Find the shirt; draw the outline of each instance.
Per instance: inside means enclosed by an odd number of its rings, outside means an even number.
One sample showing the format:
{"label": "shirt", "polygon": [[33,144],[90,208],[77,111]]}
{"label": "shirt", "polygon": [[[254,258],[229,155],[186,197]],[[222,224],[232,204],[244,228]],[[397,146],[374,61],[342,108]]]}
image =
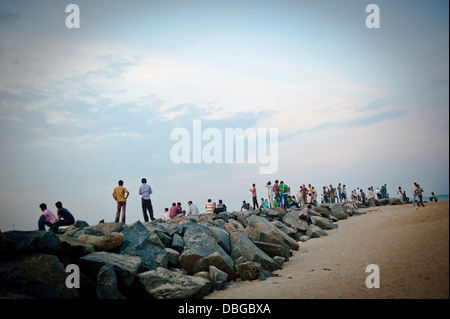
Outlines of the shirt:
{"label": "shirt", "polygon": [[256,189],[254,186],[252,189],[252,197],[257,197],[256,190]]}
{"label": "shirt", "polygon": [[181,209],[177,206],[172,206],[169,210],[169,217],[172,218],[176,217],[178,214],[182,214],[182,213]]}
{"label": "shirt", "polygon": [[299,216],[303,215],[306,216],[308,215],[308,207],[306,207],[300,211]]}
{"label": "shirt", "polygon": [[283,194],[287,194],[287,192],[288,188],[286,184],[282,185],[280,185],[279,188],[280,193]]}
{"label": "shirt", "polygon": [[205,205],[206,211],[206,213],[213,213],[214,211],[215,205],[212,203],[208,203]]}
{"label": "shirt", "polygon": [[188,215],[199,215],[199,210],[197,206],[198,205],[192,204],[189,206],[189,210]]}
{"label": "shirt", "polygon": [[52,223],[57,219],[55,215],[48,209],[45,209],[43,212],[43,214],[46,220]]}
{"label": "shirt", "polygon": [[278,193],[279,195],[279,188],[278,184],[274,184],[273,189],[273,191],[277,197]]}
{"label": "shirt", "polygon": [[150,198],[150,194],[152,194],[152,190],[150,186],[151,185],[146,184],[142,184],[139,189],[139,195],[142,195],[142,199],[147,200],[151,199]]}
{"label": "shirt", "polygon": [[57,215],[61,217],[62,217],[63,220],[70,221],[74,221],[74,218],[72,214],[65,208],[60,208],[62,209],[58,209],[58,211]]}
{"label": "shirt", "polygon": [[117,202],[124,202],[126,201],[125,197],[125,193],[128,194],[129,194],[128,190],[122,186],[120,185],[115,188],[114,187],[113,195],[114,197],[114,193],[116,195],[115,198]]}

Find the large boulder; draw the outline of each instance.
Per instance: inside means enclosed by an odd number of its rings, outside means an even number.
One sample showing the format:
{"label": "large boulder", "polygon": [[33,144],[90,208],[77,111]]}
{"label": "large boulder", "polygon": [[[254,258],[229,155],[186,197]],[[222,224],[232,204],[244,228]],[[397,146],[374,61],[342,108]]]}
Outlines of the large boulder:
{"label": "large boulder", "polygon": [[78,239],[83,242],[90,244],[94,246],[96,250],[101,251],[113,251],[121,246],[124,239],[124,235],[120,233],[114,232],[110,232],[103,236],[81,235]]}
{"label": "large boulder", "polygon": [[316,225],[323,229],[327,230],[334,229],[338,228],[338,225],[332,222],[330,219],[322,217],[315,216],[311,216],[311,220],[313,221],[314,225]]}
{"label": "large boulder", "polygon": [[114,268],[111,264],[106,264],[101,267],[98,273],[97,278],[97,285],[96,290],[98,299],[123,299],[125,298],[121,292],[119,291],[119,287],[117,277],[115,273]]}
{"label": "large boulder", "polygon": [[53,254],[58,253],[61,249],[61,244],[58,236],[49,231],[8,231],[0,234],[0,260],[17,254],[40,253]]}
{"label": "large boulder", "polygon": [[134,256],[140,256],[144,270],[152,270],[158,267],[167,267],[168,261],[164,245],[155,232],[150,232],[139,220],[121,232],[123,233],[124,239],[119,253]]}
{"label": "large boulder", "polygon": [[185,275],[180,272],[171,271],[163,268],[157,268],[157,269],[141,273],[137,275],[141,289],[144,298],[157,299],[187,299],[202,298],[207,294],[208,294],[211,288],[211,282],[207,279],[197,276],[193,276]]}
{"label": "large boulder", "polygon": [[271,233],[280,234],[283,239],[283,242],[290,247],[290,248],[294,250],[298,250],[299,246],[296,240],[295,240],[272,224],[266,219],[256,215],[252,215],[252,216],[247,217],[248,225],[267,233]]}
{"label": "large boulder", "polygon": [[185,243],[185,247],[179,259],[181,267],[186,270],[189,275],[193,275],[198,272],[203,271],[208,271],[210,265],[212,265],[227,273],[231,278],[236,276],[234,269],[235,263],[219,244],[216,239],[214,239],[206,226],[199,225],[195,225],[190,227],[186,230],[183,238]]}
{"label": "large boulder", "polygon": [[291,211],[286,213],[283,217],[283,223],[289,227],[290,227],[303,234],[307,231],[308,227],[308,225],[306,221],[300,219],[299,217],[299,213],[294,211]]}
{"label": "large boulder", "polygon": [[130,286],[136,274],[142,270],[142,262],[140,257],[114,253],[102,252],[94,252],[79,259],[79,265],[83,273],[85,273],[96,280],[100,269],[106,264],[111,264],[114,268],[116,274],[120,284],[122,284],[127,287]]}
{"label": "large boulder", "polygon": [[0,261],[0,285],[9,291],[18,295],[41,299],[71,299],[78,298],[78,290],[74,288],[68,288],[65,281],[70,274],[65,272],[65,268],[56,256],[44,254],[30,254],[15,259],[4,261]]}
{"label": "large boulder", "polygon": [[235,260],[241,257],[243,257],[248,261],[258,262],[265,269],[271,271],[281,269],[280,265],[276,262],[269,256],[263,251],[254,244],[243,232],[234,232],[230,234],[231,252],[231,257]]}
{"label": "large boulder", "polygon": [[328,235],[325,231],[318,226],[313,224],[311,225],[310,225],[306,234],[308,236],[311,238],[318,238],[323,237]]}
{"label": "large boulder", "polygon": [[237,269],[239,276],[242,280],[252,280],[259,279],[263,273],[263,271],[264,271],[260,263],[254,262],[247,262],[249,261],[237,264]]}
{"label": "large boulder", "polygon": [[349,216],[344,210],[341,205],[335,204],[336,205],[332,205],[330,210],[330,214],[335,217],[339,220],[347,219]]}

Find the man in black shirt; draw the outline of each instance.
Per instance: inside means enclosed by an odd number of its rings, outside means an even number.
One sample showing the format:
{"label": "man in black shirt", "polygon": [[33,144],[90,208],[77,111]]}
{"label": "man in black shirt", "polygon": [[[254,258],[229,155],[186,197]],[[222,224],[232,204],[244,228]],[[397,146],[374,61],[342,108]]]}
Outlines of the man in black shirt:
{"label": "man in black shirt", "polygon": [[68,226],[74,224],[75,222],[73,215],[65,208],[63,208],[62,204],[59,200],[55,205],[57,208],[57,219],[53,225],[52,230],[55,234],[58,233],[58,228],[61,226]]}

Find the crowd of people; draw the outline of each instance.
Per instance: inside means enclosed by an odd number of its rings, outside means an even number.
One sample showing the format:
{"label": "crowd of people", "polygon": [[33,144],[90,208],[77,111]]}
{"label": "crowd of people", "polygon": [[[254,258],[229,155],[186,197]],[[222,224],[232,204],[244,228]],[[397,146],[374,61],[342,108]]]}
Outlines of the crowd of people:
{"label": "crowd of people", "polygon": [[[295,195],[291,194],[291,188],[282,181],[275,180],[274,185],[269,180],[265,186],[268,198],[261,197],[258,204],[256,184],[252,184],[251,191],[253,210],[260,208],[291,207],[303,208],[299,216],[307,216],[308,209],[318,204],[316,189],[310,184],[300,186]],[[376,189],[372,186],[368,187],[367,194],[359,187],[351,191],[349,200],[345,184],[338,183],[337,187],[329,186],[323,186],[320,200],[321,204],[345,203],[351,200],[355,206],[355,201],[361,201],[364,205],[368,200],[389,198],[386,184]],[[38,230],[45,230],[45,226],[49,227],[53,232],[57,233],[60,226],[68,226],[75,223],[74,217],[59,201],[55,204],[57,211],[57,217],[50,211],[45,203],[40,204],[41,214],[38,221]],[[175,203],[169,208],[164,208],[163,220],[169,220],[178,216],[197,215],[204,212],[208,214],[225,212],[228,208],[221,199],[216,203],[208,199],[202,211],[194,202],[188,201],[188,211],[183,210],[181,202]],[[126,207],[129,191],[123,186],[124,182],[120,179],[117,186],[113,190],[112,195],[116,203],[115,222],[126,223]],[[146,179],[142,178],[138,193],[141,197],[141,205],[144,221],[155,220],[150,196],[153,192]],[[424,207],[423,200],[423,190],[416,181],[410,191],[413,198],[413,205]],[[399,199],[403,202],[409,201],[405,191],[398,187],[397,194]],[[251,210],[251,204],[244,200],[240,210]],[[436,196],[432,193],[431,201],[437,201]],[[309,222],[308,218],[303,217]]]}

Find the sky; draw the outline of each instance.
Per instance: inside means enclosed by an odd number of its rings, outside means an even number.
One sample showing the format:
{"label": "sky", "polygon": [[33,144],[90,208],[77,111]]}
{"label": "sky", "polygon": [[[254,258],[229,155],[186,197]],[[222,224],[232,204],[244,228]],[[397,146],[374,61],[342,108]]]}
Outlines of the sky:
{"label": "sky", "polygon": [[[187,210],[187,201],[192,200],[202,211],[207,199],[223,200],[230,210],[239,210],[243,200],[251,201],[250,187],[255,182],[259,198],[266,197],[266,181],[283,180],[295,194],[302,184],[312,184],[318,191],[325,185],[347,184],[347,190],[387,184],[388,192],[395,197],[398,186],[408,192],[414,182],[418,182],[426,193],[449,193],[449,1],[397,0],[368,2],[359,0],[281,1],[188,1],[116,0],[100,1],[0,0],[0,230],[36,230],[40,203],[45,202],[55,214],[58,200],[78,219],[94,225],[101,220],[114,221],[116,205],[111,193],[121,178],[130,194],[127,204],[127,223],[143,220],[138,189],[144,176],[153,190],[152,199],[155,217],[163,217],[164,208],[179,200]],[[176,128],[188,132],[192,156],[194,144],[208,150],[208,136],[195,142],[194,121],[201,121],[201,133],[215,131],[214,141],[224,143],[226,129],[277,129],[277,170],[271,174],[260,174],[261,161],[252,162],[247,152],[244,163],[175,162],[170,154],[177,141],[169,137]],[[371,2],[379,6],[379,28],[368,28],[366,8]],[[74,13],[65,9],[71,2],[79,7],[79,28],[67,28],[66,19]]]}

